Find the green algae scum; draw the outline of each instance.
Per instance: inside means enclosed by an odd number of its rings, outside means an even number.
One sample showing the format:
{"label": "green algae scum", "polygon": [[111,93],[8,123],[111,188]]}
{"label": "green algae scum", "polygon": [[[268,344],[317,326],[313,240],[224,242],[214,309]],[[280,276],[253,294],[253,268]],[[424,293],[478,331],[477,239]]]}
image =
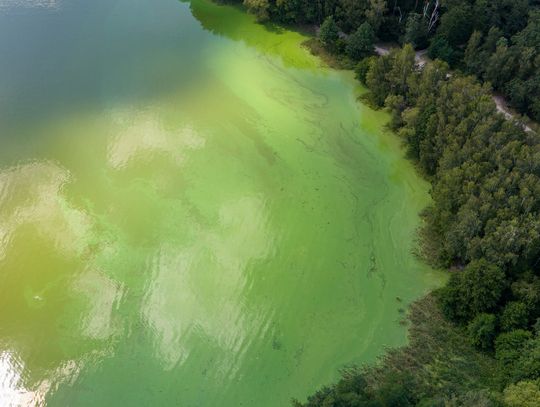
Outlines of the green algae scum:
{"label": "green algae scum", "polygon": [[302,399],[319,386],[337,379],[339,369],[349,364],[371,362],[387,347],[405,344],[402,308],[437,284],[440,277],[417,261],[412,253],[419,212],[429,201],[426,183],[419,179],[399,148],[399,141],[384,132],[386,115],[358,104],[358,89],[351,74],[326,69],[302,47],[303,35],[260,25],[240,10],[203,1],[179,2],[175,0],[0,0],[0,385],[0,406],[287,406],[291,397]]}

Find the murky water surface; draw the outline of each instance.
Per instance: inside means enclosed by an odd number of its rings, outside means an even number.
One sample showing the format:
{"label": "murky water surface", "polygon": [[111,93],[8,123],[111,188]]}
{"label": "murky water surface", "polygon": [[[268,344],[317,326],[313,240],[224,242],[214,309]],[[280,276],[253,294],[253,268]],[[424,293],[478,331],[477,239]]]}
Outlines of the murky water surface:
{"label": "murky water surface", "polygon": [[372,361],[386,347],[405,343],[401,309],[436,283],[438,278],[412,257],[414,231],[419,222],[417,214],[427,201],[427,187],[403,158],[394,138],[384,134],[385,115],[359,105],[352,75],[328,70],[298,45],[305,39],[299,34],[260,26],[240,11],[199,0],[190,3],[167,0],[0,0],[0,406],[286,406],[291,397],[303,398],[321,384],[334,380],[345,363]]}

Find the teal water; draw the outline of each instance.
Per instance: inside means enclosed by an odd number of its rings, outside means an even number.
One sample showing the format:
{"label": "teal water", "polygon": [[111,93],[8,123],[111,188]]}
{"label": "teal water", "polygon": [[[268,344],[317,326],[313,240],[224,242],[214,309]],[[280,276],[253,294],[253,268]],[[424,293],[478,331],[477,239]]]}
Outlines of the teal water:
{"label": "teal water", "polygon": [[337,379],[339,369],[347,364],[373,361],[387,347],[405,344],[406,330],[401,322],[405,305],[436,285],[440,278],[412,256],[419,212],[429,201],[426,185],[403,158],[397,139],[385,132],[386,113],[373,111],[357,102],[358,88],[350,73],[330,71],[300,46],[306,38],[295,32],[265,28],[238,9],[217,6],[205,0],[182,2],[171,0],[0,0],[0,339],[0,405],[71,406],[284,406],[293,397],[304,398],[319,386]]}

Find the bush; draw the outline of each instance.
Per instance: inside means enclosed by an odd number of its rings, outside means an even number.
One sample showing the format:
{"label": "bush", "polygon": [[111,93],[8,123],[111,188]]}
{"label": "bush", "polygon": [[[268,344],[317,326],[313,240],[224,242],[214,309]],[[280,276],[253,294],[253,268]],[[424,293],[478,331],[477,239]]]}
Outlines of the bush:
{"label": "bush", "polygon": [[359,60],[368,56],[372,54],[374,46],[373,46],[375,39],[375,35],[373,30],[369,23],[365,22],[349,37],[346,48],[347,55],[354,60]]}
{"label": "bush", "polygon": [[492,349],[496,333],[496,317],[492,314],[481,313],[474,318],[468,325],[468,331],[469,337],[473,345],[478,348],[484,350]]}
{"label": "bush", "polygon": [[500,365],[500,372],[505,382],[508,382],[511,378],[515,376],[515,366],[520,358],[526,344],[532,337],[531,333],[527,331],[518,329],[507,333],[500,334],[495,341],[495,355]]}
{"label": "bush", "polygon": [[522,328],[526,328],[528,324],[529,314],[528,308],[525,304],[521,302],[514,301],[507,303],[501,315],[501,329],[504,331],[510,331],[516,329]]}
{"label": "bush", "polygon": [[442,37],[438,36],[433,39],[428,49],[428,56],[433,59],[440,59],[452,65],[454,61],[454,51],[447,41]]}
{"label": "bush", "polygon": [[505,276],[502,270],[498,267],[482,259],[473,261],[467,266],[463,272],[452,275],[447,285],[439,291],[439,299],[442,309],[446,316],[455,321],[462,322],[466,322],[473,318],[478,314],[491,311],[495,309],[499,302],[506,285]]}
{"label": "bush", "polygon": [[535,338],[526,342],[518,360],[514,367],[512,379],[516,381],[523,380],[531,380],[540,378],[540,337]]}
{"label": "bush", "polygon": [[367,74],[374,59],[374,57],[369,57],[361,60],[357,65],[355,69],[356,78],[363,84],[365,85],[366,84],[366,80]]}
{"label": "bush", "polygon": [[408,43],[412,44],[415,49],[427,47],[428,43],[428,36],[427,25],[425,20],[422,15],[415,13],[410,13],[407,20],[404,38],[404,43]]}
{"label": "bush", "polygon": [[333,51],[339,38],[339,28],[334,20],[333,16],[328,16],[324,21],[320,28],[319,37],[322,44],[329,50]]}
{"label": "bush", "polygon": [[540,406],[540,387],[538,381],[522,381],[518,383],[509,385],[504,391],[504,402],[509,407],[536,407]]}

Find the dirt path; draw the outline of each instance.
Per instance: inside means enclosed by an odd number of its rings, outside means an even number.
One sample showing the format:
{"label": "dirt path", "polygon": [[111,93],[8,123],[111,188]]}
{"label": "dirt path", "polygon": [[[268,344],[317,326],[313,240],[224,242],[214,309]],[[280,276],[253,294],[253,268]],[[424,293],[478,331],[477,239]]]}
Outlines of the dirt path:
{"label": "dirt path", "polygon": [[[492,96],[496,106],[497,111],[502,114],[503,114],[506,119],[511,120],[516,120],[516,116],[509,108],[503,96],[494,92]],[[388,55],[392,48],[396,48],[396,46],[391,44],[383,43],[379,43],[374,46],[376,54],[381,56]],[[427,50],[420,50],[415,52],[415,58],[417,65],[422,69],[430,59],[427,55]],[[533,132],[532,128],[522,122],[520,122],[524,130],[528,132]]]}

